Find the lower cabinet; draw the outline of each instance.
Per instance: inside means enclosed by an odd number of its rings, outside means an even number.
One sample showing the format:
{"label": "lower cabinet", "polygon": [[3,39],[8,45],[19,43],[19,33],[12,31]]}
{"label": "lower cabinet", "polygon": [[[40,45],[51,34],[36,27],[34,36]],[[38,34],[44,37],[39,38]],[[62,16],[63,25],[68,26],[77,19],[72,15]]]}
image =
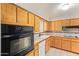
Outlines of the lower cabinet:
{"label": "lower cabinet", "polygon": [[69,50],[71,50],[71,43],[70,39],[66,40],[63,40],[66,38],[62,39],[62,49],[67,50],[71,51]]}
{"label": "lower cabinet", "polygon": [[79,42],[72,42],[72,46],[71,51],[74,52],[79,53]]}
{"label": "lower cabinet", "polygon": [[39,44],[37,43],[34,48],[34,54],[35,56],[39,56]]}
{"label": "lower cabinet", "polygon": [[48,37],[45,41],[45,55],[47,53],[50,47],[50,37]]}
{"label": "lower cabinet", "polygon": [[61,38],[56,38],[55,41],[55,47],[57,48],[61,48]]}
{"label": "lower cabinet", "polygon": [[55,45],[55,39],[52,35],[50,38],[50,47],[54,47]]}
{"label": "lower cabinet", "polygon": [[52,39],[50,41],[50,46],[53,47],[62,49],[71,51],[71,39],[62,37],[52,37]]}

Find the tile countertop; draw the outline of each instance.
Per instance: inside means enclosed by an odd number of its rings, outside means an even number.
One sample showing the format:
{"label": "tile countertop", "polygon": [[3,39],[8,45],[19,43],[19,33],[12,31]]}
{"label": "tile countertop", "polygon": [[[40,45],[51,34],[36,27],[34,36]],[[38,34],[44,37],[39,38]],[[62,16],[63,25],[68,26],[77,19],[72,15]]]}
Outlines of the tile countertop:
{"label": "tile countertop", "polygon": [[34,37],[34,44],[38,43],[42,41],[51,36],[52,35],[41,35],[40,37],[38,36],[39,37]]}
{"label": "tile countertop", "polygon": [[[62,33],[43,33],[41,34],[43,35],[34,37],[34,44],[38,43],[42,41],[51,36],[59,37],[72,38],[76,39],[75,34],[72,34],[73,35],[65,33],[64,34]],[[77,36],[77,38],[79,38],[79,34],[76,34]]]}

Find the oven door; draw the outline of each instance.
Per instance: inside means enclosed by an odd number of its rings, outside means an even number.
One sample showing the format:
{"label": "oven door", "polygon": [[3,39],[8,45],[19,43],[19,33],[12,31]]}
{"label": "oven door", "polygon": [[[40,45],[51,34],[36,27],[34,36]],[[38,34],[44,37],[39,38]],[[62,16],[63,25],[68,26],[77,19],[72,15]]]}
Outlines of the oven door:
{"label": "oven door", "polygon": [[10,55],[15,55],[22,56],[26,54],[32,50],[34,46],[34,40],[33,33],[25,33],[27,34],[22,34],[18,36],[19,38],[15,40],[12,40],[10,43]]}

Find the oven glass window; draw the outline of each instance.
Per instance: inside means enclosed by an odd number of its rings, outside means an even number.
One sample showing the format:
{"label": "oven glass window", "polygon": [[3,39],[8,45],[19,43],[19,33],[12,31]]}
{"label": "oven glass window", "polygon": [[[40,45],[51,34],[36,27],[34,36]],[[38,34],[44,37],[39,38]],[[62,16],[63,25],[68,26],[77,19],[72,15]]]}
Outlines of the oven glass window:
{"label": "oven glass window", "polygon": [[24,38],[23,38],[16,40],[11,41],[11,43],[10,54],[13,55],[16,53],[18,53],[29,48],[31,45],[31,38],[30,37],[26,37]]}

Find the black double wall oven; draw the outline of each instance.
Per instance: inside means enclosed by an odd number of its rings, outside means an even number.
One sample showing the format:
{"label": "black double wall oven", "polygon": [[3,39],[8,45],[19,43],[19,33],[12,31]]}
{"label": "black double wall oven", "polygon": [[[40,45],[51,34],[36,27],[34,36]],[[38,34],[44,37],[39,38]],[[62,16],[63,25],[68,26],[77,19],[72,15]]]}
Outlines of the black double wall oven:
{"label": "black double wall oven", "polygon": [[29,52],[34,48],[34,40],[33,27],[29,26],[21,26],[13,25],[1,24],[1,55],[4,56],[23,56]]}

